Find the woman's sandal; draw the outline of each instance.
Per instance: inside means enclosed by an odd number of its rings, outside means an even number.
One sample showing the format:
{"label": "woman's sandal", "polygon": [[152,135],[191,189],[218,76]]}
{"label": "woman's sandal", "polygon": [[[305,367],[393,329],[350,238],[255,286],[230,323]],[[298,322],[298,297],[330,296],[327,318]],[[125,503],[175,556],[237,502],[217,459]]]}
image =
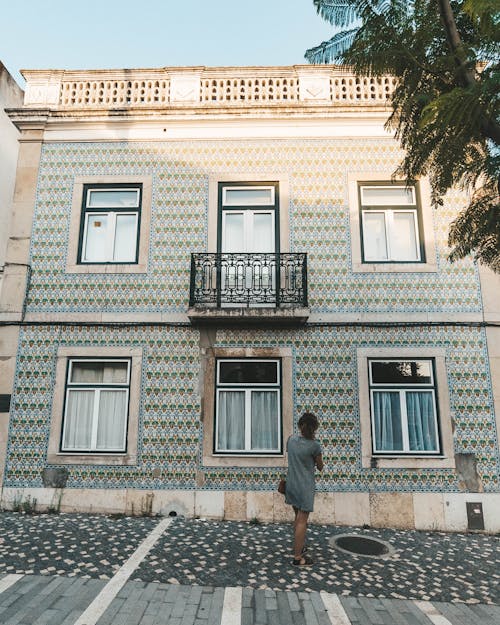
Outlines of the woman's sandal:
{"label": "woman's sandal", "polygon": [[306,555],[303,555],[299,558],[294,558],[292,562],[293,566],[311,566],[314,562],[314,561],[311,557]]}

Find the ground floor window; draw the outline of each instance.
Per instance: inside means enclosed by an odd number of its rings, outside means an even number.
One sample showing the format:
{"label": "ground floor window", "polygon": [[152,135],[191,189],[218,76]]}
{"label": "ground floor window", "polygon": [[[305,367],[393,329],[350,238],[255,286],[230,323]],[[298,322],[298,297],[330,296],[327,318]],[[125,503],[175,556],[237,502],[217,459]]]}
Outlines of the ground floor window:
{"label": "ground floor window", "polygon": [[279,453],[281,448],[281,368],[279,359],[218,359],[216,363],[216,389],[215,406],[216,412],[215,453],[241,453],[246,454]]}
{"label": "ground floor window", "polygon": [[110,360],[69,359],[66,386],[61,451],[96,452],[122,452],[126,450],[126,440],[130,382],[130,359]]}
{"label": "ground floor window", "polygon": [[412,454],[435,454],[440,452],[434,366],[433,359],[398,360],[389,360],[369,359],[370,402],[373,452],[377,454],[391,453]]}

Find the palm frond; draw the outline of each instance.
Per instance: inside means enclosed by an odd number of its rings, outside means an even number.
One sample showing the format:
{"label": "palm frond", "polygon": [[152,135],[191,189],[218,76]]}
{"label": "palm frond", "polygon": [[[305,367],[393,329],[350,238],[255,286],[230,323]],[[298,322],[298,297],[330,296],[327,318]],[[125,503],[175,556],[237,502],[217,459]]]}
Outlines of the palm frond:
{"label": "palm frond", "polygon": [[355,7],[356,3],[349,0],[314,0],[314,4],[319,15],[326,21],[336,26],[343,28],[350,25],[358,19],[358,15]]}
{"label": "palm frond", "polygon": [[341,63],[343,54],[351,45],[359,29],[354,28],[347,31],[343,31],[335,34],[329,41],[323,42],[319,45],[306,51],[305,58],[309,63],[314,64]]}
{"label": "palm frond", "polygon": [[452,248],[449,258],[451,262],[461,259],[472,253],[477,260],[487,265],[496,272],[500,274],[500,213],[498,193],[496,181],[492,179],[476,192],[469,206],[461,212],[455,221],[451,223],[448,242]]}

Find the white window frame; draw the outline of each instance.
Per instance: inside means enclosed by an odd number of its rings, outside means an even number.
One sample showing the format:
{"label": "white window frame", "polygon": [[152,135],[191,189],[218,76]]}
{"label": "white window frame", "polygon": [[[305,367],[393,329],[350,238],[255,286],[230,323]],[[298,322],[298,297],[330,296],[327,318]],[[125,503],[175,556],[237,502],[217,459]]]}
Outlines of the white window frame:
{"label": "white window frame", "polygon": [[[398,359],[379,359],[371,358],[368,362],[369,379],[370,387],[370,410],[372,435],[373,453],[377,455],[388,455],[401,454],[415,456],[424,456],[439,455],[441,451],[438,411],[436,401],[436,389],[434,377],[434,363],[432,358]],[[436,436],[437,448],[433,450],[414,450],[410,449],[409,438],[408,421],[406,397],[408,393],[423,391],[423,390],[431,392],[433,402],[434,416],[434,425]],[[376,449],[376,441],[374,411],[374,392],[384,391],[399,394],[403,449],[401,450],[380,450]],[[377,362],[413,362],[424,361],[429,363],[431,374],[431,381],[428,383],[413,383],[409,384],[401,383],[377,383],[373,382],[372,373],[372,363]]]}
{"label": "white window frame", "polygon": [[[89,187],[85,188],[82,211],[83,227],[81,249],[79,262],[82,264],[136,264],[138,258],[139,232],[141,212],[141,187],[125,187],[119,186],[107,185],[99,187]],[[115,253],[116,233],[116,219],[118,215],[130,215],[135,216],[135,227],[134,240],[130,243],[134,245],[134,260],[119,261],[114,258]],[[102,260],[89,259],[85,257],[87,244],[89,216],[106,216],[108,220],[106,242],[106,257]],[[112,192],[114,191],[125,191],[129,192],[134,191],[136,196],[136,205],[131,207],[107,206],[92,206],[90,201],[92,192]]]}
{"label": "white window frame", "polygon": [[[129,409],[130,389],[131,363],[130,359],[85,359],[73,358],[68,360],[68,370],[66,382],[65,399],[65,404],[61,442],[61,452],[76,453],[111,453],[115,452],[124,453],[126,450]],[[125,393],[126,397],[126,413],[124,422],[125,424],[122,441],[122,445],[118,448],[97,448],[98,415],[101,391],[118,390]],[[67,411],[69,397],[71,390],[77,390],[94,391],[91,434],[91,442],[89,448],[64,447],[64,442],[66,437]],[[73,365],[80,362],[91,363],[127,363],[127,379],[125,383],[77,383],[71,381]]]}
{"label": "white window frame", "polygon": [[[414,185],[407,187],[403,185],[366,185],[360,184],[361,211],[361,215],[363,234],[363,262],[368,263],[412,263],[421,262],[420,227],[419,228],[418,209],[416,194],[416,190]],[[413,220],[415,236],[415,253],[416,258],[396,258],[393,254],[392,249],[392,242],[395,234],[394,217],[397,213],[413,214]],[[386,244],[387,258],[366,258],[364,242],[366,239],[365,216],[369,214],[384,214],[385,240]],[[369,203],[364,203],[364,192],[366,188],[375,188],[382,189],[411,189],[412,199],[411,203],[405,204],[377,201]]]}
{"label": "white window frame", "polygon": [[[349,208],[351,243],[352,267],[353,273],[434,273],[438,271],[430,184],[428,179],[424,177],[415,182],[415,187],[418,187],[419,197],[418,211],[419,217],[419,234],[420,248],[424,251],[424,256],[420,262],[395,261],[369,262],[364,262],[362,251],[362,227],[360,186],[371,186],[370,182],[380,186],[388,186],[387,180],[391,179],[390,172],[382,173],[367,170],[347,174],[347,200]],[[400,186],[405,186],[405,181],[399,180],[394,183]]]}
{"label": "white window frame", "polygon": [[[235,215],[243,215],[244,247],[245,248],[231,253],[250,253],[255,251],[252,247],[251,242],[254,236],[253,227],[253,216],[257,214],[262,214],[271,215],[271,239],[273,242],[273,249],[274,248],[275,238],[275,210],[258,209],[242,210],[237,209],[233,210],[222,210],[222,232],[224,237],[226,233],[226,221],[228,216]],[[223,240],[220,246],[225,247],[223,244]],[[273,251],[266,253],[274,253],[274,249]]]}
{"label": "white window frame", "polygon": [[[214,454],[233,455],[275,455],[281,452],[282,437],[281,390],[282,379],[281,374],[281,364],[280,359],[272,358],[219,358],[216,362],[216,381],[215,386],[216,392],[215,405]],[[254,451],[251,446],[251,406],[252,392],[260,390],[274,391],[277,396],[277,404],[278,412],[277,416],[278,424],[277,433],[278,447],[274,449],[265,450],[259,449]],[[219,399],[220,393],[225,391],[244,392],[245,396],[245,446],[243,449],[225,450],[218,448],[218,436],[219,426],[218,422],[219,412]],[[269,383],[257,384],[252,382],[246,383],[242,382],[234,383],[220,382],[220,365],[224,362],[250,362],[272,362],[276,363],[277,382],[273,383]]]}
{"label": "white window frame", "polygon": [[[81,261],[82,264],[95,264],[96,262],[109,263],[132,263],[136,260],[117,261],[114,257],[115,253],[116,231],[116,219],[117,215],[121,216],[126,215],[135,217],[135,257],[137,257],[137,240],[139,221],[139,216],[138,212],[112,211],[107,212],[103,211],[99,212],[94,212],[86,211],[85,216],[84,231],[82,244]],[[106,216],[109,221],[107,226],[106,248],[109,252],[109,256],[105,260],[99,261],[92,259],[88,259],[84,257],[87,244],[88,223],[91,216]]]}
{"label": "white window frame", "polygon": [[[233,185],[223,186],[222,191],[222,206],[234,207],[247,206],[260,206],[262,207],[275,205],[275,187],[270,185],[248,185],[235,186]],[[271,190],[270,202],[255,202],[247,201],[241,204],[236,204],[227,201],[227,191],[233,191],[265,190]]]}

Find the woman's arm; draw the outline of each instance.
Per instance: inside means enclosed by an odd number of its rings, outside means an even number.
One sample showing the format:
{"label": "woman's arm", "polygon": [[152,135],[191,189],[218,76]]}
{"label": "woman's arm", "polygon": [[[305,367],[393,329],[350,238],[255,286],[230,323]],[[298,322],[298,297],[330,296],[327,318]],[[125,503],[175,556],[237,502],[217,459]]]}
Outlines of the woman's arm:
{"label": "woman's arm", "polygon": [[319,471],[322,471],[324,466],[323,459],[322,460],[322,455],[321,452],[318,456],[314,457],[314,461],[316,466]]}

